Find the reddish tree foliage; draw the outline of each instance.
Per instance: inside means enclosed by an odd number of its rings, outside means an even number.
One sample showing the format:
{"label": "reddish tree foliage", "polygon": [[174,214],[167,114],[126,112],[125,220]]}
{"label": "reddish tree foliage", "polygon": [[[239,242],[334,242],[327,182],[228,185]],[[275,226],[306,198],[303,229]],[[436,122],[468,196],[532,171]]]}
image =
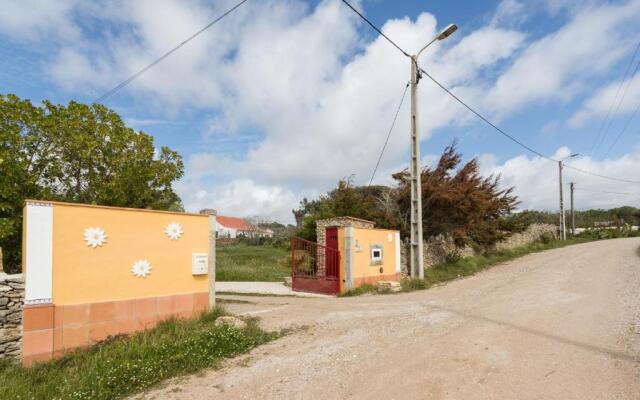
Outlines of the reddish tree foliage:
{"label": "reddish tree foliage", "polygon": [[[514,188],[500,189],[500,176],[480,176],[477,159],[473,159],[458,169],[461,162],[461,154],[457,152],[455,142],[446,148],[435,169],[424,168],[421,174],[422,187],[423,229],[425,238],[442,234],[451,235],[457,245],[467,244],[485,246],[495,243],[505,236],[502,217],[510,213],[518,203],[516,196],[512,193]],[[396,197],[401,214],[408,220],[401,226],[407,226],[410,213],[410,175],[406,170],[392,175],[398,183]]]}

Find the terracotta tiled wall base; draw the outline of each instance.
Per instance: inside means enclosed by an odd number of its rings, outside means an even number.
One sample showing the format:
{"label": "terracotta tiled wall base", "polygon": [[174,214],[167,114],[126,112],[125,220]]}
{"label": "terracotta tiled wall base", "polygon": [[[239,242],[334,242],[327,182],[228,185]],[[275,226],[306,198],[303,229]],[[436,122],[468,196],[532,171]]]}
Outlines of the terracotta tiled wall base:
{"label": "terracotta tiled wall base", "polygon": [[402,278],[402,274],[391,274],[387,275],[383,275],[366,277],[355,278],[353,282],[353,287],[356,288],[362,285],[367,284],[374,284],[380,281],[398,281]]}
{"label": "terracotta tiled wall base", "polygon": [[104,339],[111,335],[131,333],[155,326],[159,322],[174,316],[180,318],[189,318],[195,316],[208,309],[208,292],[185,294],[108,302],[57,306],[53,305],[29,306],[24,307],[23,324],[24,328],[23,343],[23,364],[28,364],[58,356],[66,350],[89,345]]}

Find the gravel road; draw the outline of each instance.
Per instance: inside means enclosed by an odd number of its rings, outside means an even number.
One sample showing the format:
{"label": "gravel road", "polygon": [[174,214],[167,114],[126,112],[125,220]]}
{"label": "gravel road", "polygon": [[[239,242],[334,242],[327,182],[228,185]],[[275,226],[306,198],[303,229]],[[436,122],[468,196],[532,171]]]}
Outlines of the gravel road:
{"label": "gravel road", "polygon": [[230,312],[260,317],[264,328],[303,327],[285,337],[228,362],[223,368],[172,381],[137,398],[157,399],[501,399],[640,399],[640,238],[596,242],[533,254],[493,268],[477,275],[428,290],[405,294],[349,298],[227,297],[251,302],[226,304]]}

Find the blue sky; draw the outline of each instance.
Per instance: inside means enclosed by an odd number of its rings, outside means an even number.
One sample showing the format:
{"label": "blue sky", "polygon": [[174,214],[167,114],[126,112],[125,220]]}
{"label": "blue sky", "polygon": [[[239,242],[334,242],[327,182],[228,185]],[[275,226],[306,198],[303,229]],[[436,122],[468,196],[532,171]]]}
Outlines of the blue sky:
{"label": "blue sky", "polygon": [[[291,223],[291,211],[302,197],[314,197],[333,187],[338,179],[352,175],[359,185],[368,181],[409,74],[409,62],[338,1],[250,1],[104,103],[121,114],[130,126],[154,135],[157,146],[167,145],[181,152],[187,166],[185,176],[176,186],[188,210],[211,207],[225,214],[244,216],[260,215]],[[450,39],[435,44],[421,56],[420,65],[507,131],[546,155],[561,157],[576,151],[584,155],[572,163],[581,168],[626,179],[640,179],[640,115],[630,119],[640,102],[640,78],[621,81],[640,38],[640,0],[606,2],[590,1],[407,1],[367,0],[355,3],[383,31],[409,52],[415,51],[451,21],[460,28]],[[230,1],[113,1],[93,3],[71,0],[54,2],[8,1],[0,18],[0,90],[37,102],[46,99],[61,104],[71,100],[90,102],[206,24],[234,2]],[[555,209],[557,202],[557,165],[526,152],[484,125],[426,79],[419,86],[423,162],[430,164],[446,145],[457,139],[466,160],[478,156],[484,173],[502,173],[504,186],[514,185],[524,207]],[[566,179],[586,189],[632,193],[617,196],[586,192],[577,202],[579,208],[640,204],[640,187],[567,171]],[[406,167],[409,149],[409,103],[407,97],[375,181],[391,184],[390,174]],[[597,134],[617,92],[627,92],[600,146],[595,146]],[[626,123],[630,124],[614,146],[615,139]]]}

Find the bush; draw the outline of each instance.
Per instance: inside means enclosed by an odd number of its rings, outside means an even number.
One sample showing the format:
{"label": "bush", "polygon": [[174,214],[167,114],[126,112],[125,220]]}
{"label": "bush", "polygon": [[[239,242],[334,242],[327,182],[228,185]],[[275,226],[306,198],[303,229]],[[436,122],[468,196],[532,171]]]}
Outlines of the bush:
{"label": "bush", "polygon": [[544,244],[548,244],[554,241],[555,239],[554,235],[548,232],[545,232],[540,236],[539,241]]}
{"label": "bush", "polygon": [[426,280],[417,278],[410,278],[408,277],[401,280],[402,290],[406,292],[410,291],[427,289],[429,286]]}

